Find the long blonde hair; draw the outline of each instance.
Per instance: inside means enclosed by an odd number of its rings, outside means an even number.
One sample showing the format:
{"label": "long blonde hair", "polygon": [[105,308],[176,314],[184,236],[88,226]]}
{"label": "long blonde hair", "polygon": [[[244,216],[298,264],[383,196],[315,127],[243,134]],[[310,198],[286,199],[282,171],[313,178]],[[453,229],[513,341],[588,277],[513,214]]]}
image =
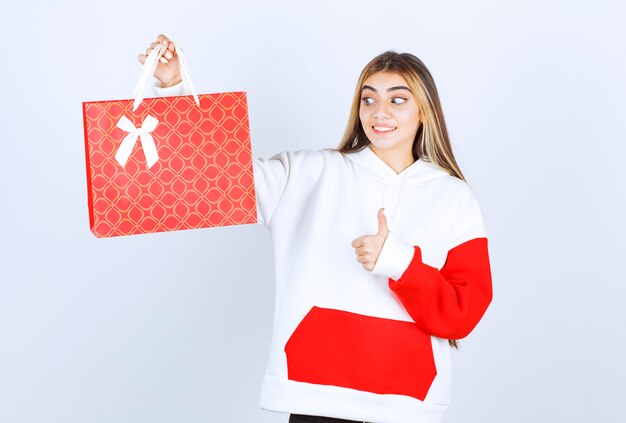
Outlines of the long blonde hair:
{"label": "long blonde hair", "polygon": [[[420,59],[409,53],[400,53],[390,50],[375,57],[365,66],[358,80],[346,129],[342,141],[336,150],[343,153],[347,153],[359,151],[368,146],[370,142],[363,129],[359,116],[359,111],[361,103],[361,90],[365,80],[374,73],[381,72],[389,72],[398,74],[404,78],[412,92],[419,109],[420,123],[413,145],[412,152],[414,160],[421,159],[431,162],[445,170],[451,175],[466,181],[453,155],[439,97],[433,77]],[[449,344],[455,348],[459,347],[458,340],[449,340]]]}
{"label": "long blonde hair", "polygon": [[415,56],[409,53],[399,53],[389,50],[375,57],[365,66],[358,80],[346,129],[341,142],[337,150],[346,153],[358,151],[369,145],[369,141],[362,127],[359,116],[359,112],[361,101],[361,91],[364,81],[373,74],[379,72],[389,72],[398,74],[404,78],[412,92],[419,109],[421,120],[413,145],[413,160],[420,158],[431,162],[446,170],[452,175],[464,180],[465,179],[453,155],[438,94],[434,80],[423,62]]}

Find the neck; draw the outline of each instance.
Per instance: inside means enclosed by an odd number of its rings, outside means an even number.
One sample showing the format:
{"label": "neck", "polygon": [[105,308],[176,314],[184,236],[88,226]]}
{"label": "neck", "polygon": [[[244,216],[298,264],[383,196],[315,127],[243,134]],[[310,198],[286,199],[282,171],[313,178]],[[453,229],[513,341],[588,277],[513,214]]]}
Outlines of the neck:
{"label": "neck", "polygon": [[404,170],[411,165],[414,161],[411,150],[407,152],[405,151],[385,150],[377,149],[374,145],[370,143],[369,146],[373,152],[391,168],[397,174],[401,173]]}

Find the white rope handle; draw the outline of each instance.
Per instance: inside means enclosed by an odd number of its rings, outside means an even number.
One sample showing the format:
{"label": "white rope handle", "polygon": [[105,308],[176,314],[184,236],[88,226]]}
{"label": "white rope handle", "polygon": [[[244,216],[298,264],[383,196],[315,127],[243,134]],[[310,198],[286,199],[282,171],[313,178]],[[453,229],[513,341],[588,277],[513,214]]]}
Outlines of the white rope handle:
{"label": "white rope handle", "polygon": [[[148,83],[155,71],[161,57],[168,49],[162,44],[160,44],[153,49],[145,60],[141,75],[133,93],[134,102],[132,111],[135,111],[139,106],[143,100]],[[176,44],[175,51],[179,58],[179,67],[183,84],[185,85],[189,92],[191,92],[197,105],[199,106],[199,100],[190,78],[187,65],[184,58],[182,50]]]}

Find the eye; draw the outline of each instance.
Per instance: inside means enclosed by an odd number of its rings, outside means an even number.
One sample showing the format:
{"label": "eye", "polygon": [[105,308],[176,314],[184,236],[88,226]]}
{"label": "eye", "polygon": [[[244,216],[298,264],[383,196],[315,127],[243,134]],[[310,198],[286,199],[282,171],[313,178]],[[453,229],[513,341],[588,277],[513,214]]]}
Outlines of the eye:
{"label": "eye", "polygon": [[[392,99],[392,103],[397,104],[402,104],[406,102],[408,100],[405,98],[399,97],[395,97]],[[396,102],[396,100],[400,100],[400,102]]]}
{"label": "eye", "polygon": [[[369,97],[362,97],[361,100],[367,105],[371,104],[373,103],[373,99]],[[371,103],[370,101],[371,99]]]}

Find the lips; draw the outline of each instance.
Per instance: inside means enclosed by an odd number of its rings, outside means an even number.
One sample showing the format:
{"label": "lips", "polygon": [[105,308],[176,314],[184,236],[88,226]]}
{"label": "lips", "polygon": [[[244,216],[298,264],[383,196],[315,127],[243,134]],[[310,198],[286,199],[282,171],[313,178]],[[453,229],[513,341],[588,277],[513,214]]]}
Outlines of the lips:
{"label": "lips", "polygon": [[394,132],[397,127],[386,125],[374,125],[376,126],[372,126],[372,128],[376,134],[382,134],[382,135]]}

